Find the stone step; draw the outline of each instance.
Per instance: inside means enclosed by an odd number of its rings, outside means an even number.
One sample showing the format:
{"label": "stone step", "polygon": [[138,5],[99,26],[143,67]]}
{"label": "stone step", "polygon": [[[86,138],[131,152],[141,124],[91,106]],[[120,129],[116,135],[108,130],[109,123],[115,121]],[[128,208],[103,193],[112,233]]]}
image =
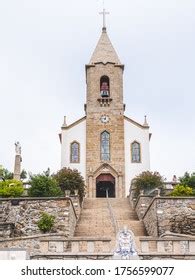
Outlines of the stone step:
{"label": "stone step", "polygon": [[108,223],[104,224],[102,223],[98,223],[94,224],[96,223],[91,224],[83,222],[80,223],[79,222],[76,228],[87,228],[85,229],[92,228],[100,228],[105,227],[103,228],[108,228],[112,227],[112,223]]}
{"label": "stone step", "polygon": [[128,229],[133,231],[134,235],[139,236],[146,236],[147,234],[146,230],[145,229],[144,225],[142,221],[127,221],[123,222],[118,222],[118,226],[121,230],[122,228],[123,230],[124,226],[128,228]]}
{"label": "stone step", "polygon": [[[91,237],[97,236],[99,237],[106,236],[112,238],[112,244],[115,244],[116,235],[108,206],[107,199],[103,198],[88,198],[85,199],[79,220],[77,223],[75,231],[74,236],[78,237],[82,237],[86,236]],[[109,199],[119,229],[123,229],[125,226],[133,232],[135,236],[145,236],[146,232],[144,227],[143,222],[139,221],[138,217],[134,210],[131,206],[128,198],[122,198],[118,199],[114,198]]]}
{"label": "stone step", "polygon": [[94,209],[82,209],[82,211],[81,216],[83,214],[92,216],[93,215],[108,215],[109,213],[107,208],[105,211]]}
{"label": "stone step", "polygon": [[79,237],[77,236],[81,237],[88,236],[92,237],[97,236],[103,237],[101,236],[108,237],[114,237],[116,235],[114,230],[110,231],[109,232],[101,229],[102,230],[92,230],[94,231],[90,230],[86,231],[87,230],[81,230],[77,231],[76,229],[74,236]]}
{"label": "stone step", "polygon": [[138,218],[136,214],[130,213],[123,213],[125,214],[121,213],[116,213],[114,210],[115,219],[118,220],[138,220]]}
{"label": "stone step", "polygon": [[89,231],[93,231],[91,232],[95,231],[104,232],[102,231],[107,232],[113,232],[114,230],[115,229],[111,226],[107,227],[97,226],[88,227],[90,226],[87,227],[86,225],[81,225],[75,229],[75,232],[84,232],[84,230],[87,234]]}
{"label": "stone step", "polygon": [[100,210],[105,211],[103,210],[107,209],[107,203],[106,205],[98,204],[94,204],[96,205],[90,204],[92,205],[85,205],[84,204],[83,209],[96,209],[100,211]]}

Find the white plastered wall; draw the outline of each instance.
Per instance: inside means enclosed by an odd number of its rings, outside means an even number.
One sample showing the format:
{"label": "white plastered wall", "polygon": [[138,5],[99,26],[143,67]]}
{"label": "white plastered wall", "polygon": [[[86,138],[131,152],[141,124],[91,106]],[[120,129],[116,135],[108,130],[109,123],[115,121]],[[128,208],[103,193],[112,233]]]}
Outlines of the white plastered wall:
{"label": "white plastered wall", "polygon": [[[84,120],[79,123],[71,127],[66,129],[62,129],[62,134],[61,155],[61,168],[66,167],[68,167],[72,169],[77,169],[85,179],[86,175],[86,120]],[[73,141],[77,141],[80,145],[80,162],[78,163],[71,163],[70,160],[70,145]]]}
{"label": "white plastered wall", "polygon": [[[125,119],[124,121],[125,135],[125,180],[126,196],[127,194],[128,196],[130,187],[131,181],[134,177],[144,171],[150,170],[150,162],[149,141],[149,129],[144,129],[137,125],[132,122]],[[131,143],[133,142],[136,141],[140,143],[141,147],[141,163],[132,163],[131,160]]]}

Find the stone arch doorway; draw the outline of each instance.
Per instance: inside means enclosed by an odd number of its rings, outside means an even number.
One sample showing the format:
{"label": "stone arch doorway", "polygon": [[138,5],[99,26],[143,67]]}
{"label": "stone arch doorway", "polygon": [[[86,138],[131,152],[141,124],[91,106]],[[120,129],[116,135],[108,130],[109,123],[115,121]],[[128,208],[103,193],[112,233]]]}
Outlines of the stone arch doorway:
{"label": "stone arch doorway", "polygon": [[106,190],[108,190],[108,196],[111,197],[115,197],[115,178],[110,174],[100,174],[96,179],[96,197],[106,197]]}

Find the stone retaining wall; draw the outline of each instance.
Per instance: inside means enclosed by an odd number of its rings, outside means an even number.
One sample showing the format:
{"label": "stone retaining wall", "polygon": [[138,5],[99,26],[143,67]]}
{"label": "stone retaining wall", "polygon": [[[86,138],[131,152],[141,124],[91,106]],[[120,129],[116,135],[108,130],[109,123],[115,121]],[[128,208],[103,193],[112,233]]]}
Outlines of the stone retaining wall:
{"label": "stone retaining wall", "polygon": [[139,219],[142,219],[146,212],[149,206],[154,198],[153,196],[142,195],[141,194],[135,204],[135,209]]}
{"label": "stone retaining wall", "polygon": [[176,233],[186,234],[193,235],[195,236],[195,198],[158,198],[156,201],[157,214],[159,233],[159,235],[163,234],[166,231],[170,231]]}
{"label": "stone retaining wall", "polygon": [[[159,236],[168,231],[176,233],[191,235],[195,235],[195,198],[193,197],[183,198],[185,197],[156,197],[151,200],[151,198],[146,196],[140,196],[136,204],[135,209],[137,213],[139,218],[143,220],[145,226],[149,236]],[[151,201],[149,205],[150,199]]]}
{"label": "stone retaining wall", "polygon": [[[17,199],[0,199],[0,238],[10,237],[31,236],[29,235],[42,234],[37,225],[37,224],[43,212],[54,215],[55,217],[55,223],[52,232],[61,233],[67,236],[73,236],[77,220],[77,216],[71,199],[69,198],[21,198]],[[8,226],[3,225],[13,224],[12,230],[8,230]]]}
{"label": "stone retaining wall", "polygon": [[186,239],[186,237],[175,237],[171,236],[173,237],[156,238],[148,237],[140,238],[140,246],[139,255],[141,259],[191,259],[195,260],[195,238],[190,238]]}
{"label": "stone retaining wall", "polygon": [[[111,239],[107,238],[88,238],[90,237],[82,238],[73,237],[68,239],[66,236],[58,234],[43,234],[41,235],[36,235],[32,236],[2,239],[0,241],[0,260],[5,259],[5,255],[9,255],[13,260],[16,252],[21,250],[25,252],[29,259],[45,259],[60,258],[62,259],[69,258],[69,256],[73,256],[78,255],[87,257],[88,256],[92,256],[97,254],[102,255],[111,255]],[[9,254],[5,254],[5,252],[9,252]]]}
{"label": "stone retaining wall", "polygon": [[147,209],[147,210],[143,216],[142,218],[147,232],[149,236],[159,236],[159,226],[157,216],[157,203],[155,199],[151,201],[151,203]]}

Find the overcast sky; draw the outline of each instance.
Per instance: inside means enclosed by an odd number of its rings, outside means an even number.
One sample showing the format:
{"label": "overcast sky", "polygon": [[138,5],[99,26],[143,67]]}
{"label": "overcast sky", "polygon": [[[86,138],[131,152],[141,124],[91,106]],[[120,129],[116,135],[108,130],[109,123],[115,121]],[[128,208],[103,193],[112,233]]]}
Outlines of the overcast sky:
{"label": "overcast sky", "polygon": [[[0,139],[0,164],[13,171],[15,150],[14,141],[20,141],[22,148],[22,167],[34,173],[43,171],[50,167],[53,172],[60,168],[60,145],[58,134],[65,114],[69,124],[84,115],[84,104],[86,99],[85,66],[89,61],[101,33],[102,17],[98,14],[102,7],[102,0],[94,0],[70,1],[64,0],[8,0],[0,2]],[[195,0],[105,0],[105,7],[111,13],[107,18],[107,28],[109,36],[121,60],[125,64],[124,81],[124,103],[126,103],[126,115],[143,124],[144,115],[147,114],[152,138],[150,143],[151,157],[151,170],[157,170],[168,179],[172,178],[173,174],[180,176],[186,171],[195,171],[195,54]]]}

